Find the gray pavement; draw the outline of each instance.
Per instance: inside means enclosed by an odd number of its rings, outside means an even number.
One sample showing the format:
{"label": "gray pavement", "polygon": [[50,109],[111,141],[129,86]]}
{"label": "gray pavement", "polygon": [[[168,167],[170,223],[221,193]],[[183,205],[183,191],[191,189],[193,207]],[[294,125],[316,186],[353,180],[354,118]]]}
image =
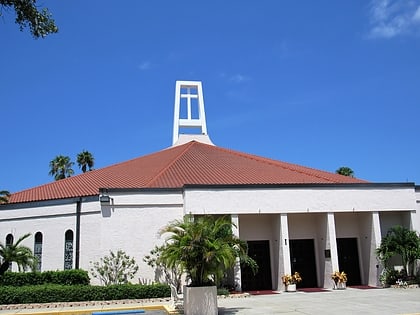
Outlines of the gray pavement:
{"label": "gray pavement", "polygon": [[301,292],[293,292],[295,293],[284,292],[274,295],[261,295],[235,299],[221,299],[218,303],[220,315],[226,315],[287,314],[293,315],[312,314],[336,315],[339,314],[420,314],[420,289],[397,289],[393,288],[381,289],[362,289],[348,288],[345,290],[335,290],[320,292],[313,292],[309,293]]}
{"label": "gray pavement", "polygon": [[[416,314],[420,315],[420,289],[416,288],[402,289],[402,288],[372,289],[364,289],[348,288],[345,290],[334,290],[322,292],[295,292],[291,293],[283,292],[277,294],[265,295],[252,295],[247,297],[229,298],[218,298],[219,315],[246,315],[279,314],[294,315],[321,314],[325,315],[366,314]],[[77,314],[90,314],[93,306],[64,307],[60,309],[41,309],[1,310],[0,314],[27,314],[31,315],[50,314],[62,315]],[[107,305],[102,308],[118,310],[122,308],[133,307],[140,308],[152,303],[129,303],[125,305]],[[168,305],[170,302],[164,301],[159,305]]]}

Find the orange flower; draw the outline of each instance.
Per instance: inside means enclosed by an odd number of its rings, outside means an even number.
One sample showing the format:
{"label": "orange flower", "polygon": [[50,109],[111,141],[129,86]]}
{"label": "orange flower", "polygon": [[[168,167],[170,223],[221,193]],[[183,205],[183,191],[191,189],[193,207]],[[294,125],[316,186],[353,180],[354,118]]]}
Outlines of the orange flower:
{"label": "orange flower", "polygon": [[296,272],[292,275],[287,274],[283,276],[282,277],[282,281],[286,286],[292,284],[296,284],[302,281],[302,279],[299,273],[297,272]]}

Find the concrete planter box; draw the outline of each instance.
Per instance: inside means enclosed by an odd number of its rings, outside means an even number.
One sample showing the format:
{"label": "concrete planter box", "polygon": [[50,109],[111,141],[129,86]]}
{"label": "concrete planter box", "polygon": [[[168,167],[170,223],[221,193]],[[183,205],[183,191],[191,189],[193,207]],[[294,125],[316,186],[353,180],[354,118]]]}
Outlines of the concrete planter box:
{"label": "concrete planter box", "polygon": [[217,296],[217,286],[208,286],[206,287],[184,287],[184,315],[218,315]]}

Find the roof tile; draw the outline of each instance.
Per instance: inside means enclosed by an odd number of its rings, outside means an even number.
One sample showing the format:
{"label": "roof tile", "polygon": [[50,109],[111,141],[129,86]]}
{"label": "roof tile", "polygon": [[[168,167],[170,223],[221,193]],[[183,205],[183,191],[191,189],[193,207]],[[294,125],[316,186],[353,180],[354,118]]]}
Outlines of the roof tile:
{"label": "roof tile", "polygon": [[12,194],[8,203],[18,203],[99,195],[99,188],[181,188],[187,184],[210,185],[280,184],[317,184],[362,183],[366,181],[306,167],[257,156],[194,141],[182,145],[166,149],[144,156],[68,178]]}

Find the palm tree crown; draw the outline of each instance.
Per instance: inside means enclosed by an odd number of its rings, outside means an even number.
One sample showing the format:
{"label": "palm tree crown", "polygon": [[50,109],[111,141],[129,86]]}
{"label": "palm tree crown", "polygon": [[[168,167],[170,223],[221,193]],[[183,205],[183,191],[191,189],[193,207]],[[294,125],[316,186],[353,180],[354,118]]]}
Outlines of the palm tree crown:
{"label": "palm tree crown", "polygon": [[49,174],[54,177],[56,181],[59,180],[69,177],[74,174],[74,170],[72,168],[75,162],[71,162],[70,157],[61,155],[55,157],[51,162],[50,160],[50,170]]}
{"label": "palm tree crown", "polygon": [[256,271],[257,266],[254,260],[247,255],[247,243],[232,235],[232,222],[225,217],[216,218],[209,216],[192,217],[191,215],[186,215],[184,219],[173,222],[161,231],[162,234],[169,233],[166,243],[161,251],[160,258],[168,268],[178,267],[187,274],[187,278],[191,281],[191,286],[203,286],[216,283],[222,278],[226,270],[233,267],[238,257]]}
{"label": "palm tree crown", "polygon": [[10,192],[6,190],[2,190],[1,192],[0,190],[0,204],[7,203],[9,199],[10,195]]}
{"label": "palm tree crown", "polygon": [[80,169],[81,167],[81,169],[84,174],[87,170],[87,167],[90,172],[93,168],[94,164],[94,159],[93,155],[89,152],[85,150],[82,151],[82,152],[77,155],[77,162]]}
{"label": "palm tree crown", "polygon": [[415,231],[412,231],[404,227],[400,226],[394,226],[388,231],[386,235],[382,240],[380,246],[376,251],[380,259],[387,265],[388,260],[392,257],[398,255],[401,257],[403,267],[408,274],[410,274],[410,266],[414,263],[416,259],[420,259],[420,238]]}
{"label": "palm tree crown", "polygon": [[9,268],[11,262],[16,262],[19,268],[19,272],[29,267],[35,267],[36,259],[31,249],[30,248],[19,244],[31,235],[28,233],[19,238],[15,243],[9,244],[3,245],[5,244],[0,243],[0,255],[1,259],[0,270],[0,275],[4,274]]}
{"label": "palm tree crown", "polygon": [[340,168],[336,170],[336,174],[344,175],[345,176],[354,177],[354,171],[349,167],[343,166],[345,167],[340,167]]}

